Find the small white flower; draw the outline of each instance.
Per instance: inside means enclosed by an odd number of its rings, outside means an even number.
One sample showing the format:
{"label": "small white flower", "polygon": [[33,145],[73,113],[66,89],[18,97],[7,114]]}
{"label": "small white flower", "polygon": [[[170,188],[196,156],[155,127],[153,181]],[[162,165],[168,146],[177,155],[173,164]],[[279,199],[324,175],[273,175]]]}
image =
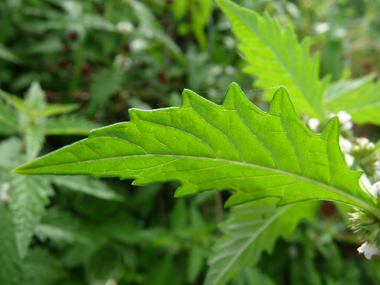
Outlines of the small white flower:
{"label": "small white flower", "polygon": [[341,125],[341,130],[350,130],[352,128],[353,124],[350,120],[351,120],[352,116],[346,112],[344,111],[339,111],[337,115],[339,119],[339,121]]}
{"label": "small white flower", "polygon": [[349,140],[345,139],[342,137],[340,137],[339,140],[339,144],[342,151],[342,152],[347,153],[349,153],[350,152],[352,148],[352,144]]}
{"label": "small white flower", "polygon": [[351,115],[344,111],[339,111],[337,115],[339,119],[340,123],[344,124],[345,123],[350,122],[350,121],[352,117]]}
{"label": "small white flower", "polygon": [[116,26],[118,31],[123,34],[127,34],[131,33],[134,29],[134,27],[132,23],[130,22],[123,21],[119,21]]}
{"label": "small white flower", "polygon": [[10,185],[8,182],[6,182],[2,184],[0,190],[0,201],[1,201],[8,204],[9,203],[11,202],[11,198],[8,194],[7,192],[8,192]]}
{"label": "small white flower", "polygon": [[128,70],[132,65],[132,60],[129,58],[121,54],[117,54],[114,60],[114,65],[119,68],[126,70]]}
{"label": "small white flower", "polygon": [[313,132],[317,132],[318,128],[320,124],[319,120],[316,118],[310,118],[307,123],[309,127]]}
{"label": "small white flower", "polygon": [[364,148],[367,143],[369,143],[369,139],[368,139],[364,137],[360,138],[356,138],[356,143],[358,143],[362,149],[363,148]]}
{"label": "small white flower", "polygon": [[362,246],[357,249],[360,254],[364,253],[364,254],[367,259],[371,259],[373,255],[380,255],[380,251],[374,243],[371,243],[365,242]]}

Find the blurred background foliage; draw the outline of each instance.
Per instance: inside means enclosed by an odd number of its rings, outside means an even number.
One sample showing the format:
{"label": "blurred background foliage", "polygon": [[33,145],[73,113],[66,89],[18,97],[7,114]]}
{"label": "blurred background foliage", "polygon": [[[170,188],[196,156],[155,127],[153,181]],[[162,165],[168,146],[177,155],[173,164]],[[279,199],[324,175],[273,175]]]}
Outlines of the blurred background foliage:
{"label": "blurred background foliage", "polygon": [[[217,223],[229,216],[229,210],[221,207],[229,193],[207,192],[191,198],[172,199],[177,183],[139,187],[130,186],[131,181],[53,178],[37,181],[15,181],[9,170],[27,160],[77,140],[88,134],[92,128],[128,120],[128,108],[149,109],[181,105],[181,90],[188,88],[217,103],[221,103],[228,85],[235,80],[254,103],[265,109],[266,105],[260,101],[260,90],[251,90],[254,78],[243,73],[244,61],[236,50],[237,43],[227,19],[212,0],[161,0],[149,1],[127,0],[6,0],[0,2],[0,88],[19,97],[14,97],[3,92],[0,111],[1,154],[0,173],[3,194],[0,207],[0,280],[2,284],[202,284],[207,270],[206,261],[219,234]],[[313,52],[321,51],[321,75],[332,74],[333,79],[348,79],[380,71],[380,1],[332,0],[319,1],[305,0],[251,1],[234,1],[260,13],[267,11],[284,25],[293,25],[300,39],[311,35]],[[289,241],[279,240],[272,256],[265,253],[257,266],[236,277],[230,284],[377,284],[380,279],[377,260],[371,262],[356,256],[357,240],[347,229],[346,221],[331,203],[324,203],[314,223],[302,222]],[[33,198],[27,195],[33,189],[40,199],[38,208],[28,208]],[[24,190],[10,191],[10,197],[5,196],[8,182],[18,188],[22,183]],[[28,209],[17,218],[11,204]],[[68,104],[67,108],[51,111],[55,108],[56,104]],[[33,225],[28,232],[21,225]],[[23,104],[18,101],[28,91]],[[75,115],[65,114],[75,110]]]}

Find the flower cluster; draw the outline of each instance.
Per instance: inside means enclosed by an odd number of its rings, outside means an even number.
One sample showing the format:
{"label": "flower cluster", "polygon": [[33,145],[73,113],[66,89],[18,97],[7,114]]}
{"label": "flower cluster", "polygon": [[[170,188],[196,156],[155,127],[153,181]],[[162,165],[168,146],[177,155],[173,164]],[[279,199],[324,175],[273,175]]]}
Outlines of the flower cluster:
{"label": "flower cluster", "polygon": [[[352,222],[351,228],[354,232],[359,234],[359,239],[364,243],[358,248],[358,252],[364,254],[367,259],[371,259],[373,255],[380,255],[380,251],[379,247],[380,243],[380,220],[376,217],[367,211],[362,209],[354,208],[355,212],[348,215],[352,215],[350,219]],[[376,204],[379,202],[380,182],[376,182],[376,183],[368,187],[364,187],[365,192],[369,195]]]}
{"label": "flower cluster", "polygon": [[380,171],[379,162],[380,158],[377,150],[374,143],[370,142],[367,138],[357,138],[351,149],[349,153],[355,160],[355,166],[354,168],[358,169],[362,169],[368,176],[375,179],[380,178]]}

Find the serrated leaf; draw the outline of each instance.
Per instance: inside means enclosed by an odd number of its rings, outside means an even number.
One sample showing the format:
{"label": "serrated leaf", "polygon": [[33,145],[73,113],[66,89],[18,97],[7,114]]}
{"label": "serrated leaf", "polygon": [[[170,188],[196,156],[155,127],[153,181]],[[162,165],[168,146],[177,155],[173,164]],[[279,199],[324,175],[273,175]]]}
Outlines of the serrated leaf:
{"label": "serrated leaf", "polygon": [[[261,16],[254,12],[239,6],[230,1],[224,0],[218,0],[219,5],[226,14],[232,24],[234,33],[241,42],[239,48],[245,57],[245,61],[249,64],[244,70],[249,74],[253,75],[258,78],[255,84],[256,87],[267,88],[283,85],[287,88],[292,96],[293,102],[297,111],[303,113],[316,117],[324,121],[324,110],[322,102],[324,91],[330,79],[326,77],[323,81],[319,80],[319,52],[310,57],[310,42],[309,38],[304,39],[301,44],[298,41],[296,35],[290,26],[286,29],[282,28],[277,20],[272,19],[268,12]],[[271,91],[270,89],[267,93],[266,99],[271,100]]]}
{"label": "serrated leaf", "polygon": [[0,284],[18,285],[20,282],[22,270],[21,260],[17,253],[17,249],[14,237],[14,231],[13,227],[11,211],[9,209],[4,203],[0,202],[0,241]]}
{"label": "serrated leaf", "polygon": [[25,259],[21,259],[18,254],[14,234],[14,229],[12,221],[12,213],[6,205],[0,202],[0,241],[0,284],[12,285],[27,284],[33,285],[56,284],[52,281],[65,277],[66,274],[63,269],[59,261],[48,253],[46,250],[36,247],[32,249]]}
{"label": "serrated leaf", "polygon": [[[0,122],[11,128],[15,131],[18,130],[18,119],[13,110],[9,105],[5,103],[1,100],[0,103]],[[1,93],[1,89],[0,91]]]}
{"label": "serrated leaf", "polygon": [[92,129],[98,128],[101,126],[98,124],[90,121],[83,117],[78,117],[75,115],[63,115],[56,118],[52,118],[47,122],[46,129],[46,135],[88,135]]}
{"label": "serrated leaf", "polygon": [[24,102],[27,107],[29,111],[29,113],[32,112],[34,116],[32,117],[37,117],[37,113],[38,114],[47,107],[47,103],[45,98],[45,94],[40,85],[37,81],[34,81],[31,85],[27,92],[25,96]]}
{"label": "serrated leaf", "polygon": [[376,76],[374,73],[360,78],[348,81],[340,81],[329,85],[325,92],[324,103],[327,109],[333,112],[338,112],[343,110],[352,115],[352,121],[358,124],[372,123],[370,124],[380,125],[380,80],[373,82]]}
{"label": "serrated leaf", "polygon": [[71,175],[86,174],[95,177],[104,177],[117,176],[123,179],[135,178],[134,185],[142,185],[173,180],[179,181],[182,185],[176,192],[177,197],[214,189],[236,191],[228,201],[226,205],[230,206],[265,197],[280,197],[279,206],[299,201],[319,199],[333,200],[361,207],[379,216],[379,212],[367,194],[360,188],[358,180],[363,172],[351,172],[345,164],[339,145],[338,118],[331,119],[320,135],[313,134],[297,116],[286,90],[282,87],[277,91],[271,103],[268,113],[263,112],[251,103],[236,84],[231,84],[222,106],[217,105],[188,90],[183,92],[183,105],[179,108],[169,108],[152,111],[130,110],[131,122],[117,124],[93,131],[89,138],[63,148],[18,168],[13,172],[23,174],[52,174]]}
{"label": "serrated leaf", "polygon": [[113,190],[108,184],[99,180],[93,180],[88,177],[53,177],[51,180],[52,183],[58,186],[66,188],[70,190],[83,193],[92,196],[105,200],[122,201],[124,198]]}
{"label": "serrated leaf", "polygon": [[25,257],[32,237],[34,232],[34,227],[39,223],[41,218],[45,213],[45,206],[49,203],[48,196],[51,196],[54,192],[46,178],[38,177],[32,177],[12,175],[10,182],[10,186],[9,193],[12,198],[10,205],[14,225],[17,249],[21,258]]}
{"label": "serrated leaf", "polygon": [[315,202],[307,202],[289,205],[280,208],[276,208],[277,198],[271,198],[263,200],[256,201],[233,208],[231,217],[222,224],[221,228],[224,233],[223,237],[217,242],[214,248],[214,254],[209,260],[209,268],[204,285],[221,285],[225,284],[230,280],[238,277],[246,269],[256,264],[264,251],[272,253],[275,243],[279,237],[289,239],[300,220],[306,218],[312,220],[315,216],[319,203]]}
{"label": "serrated leaf", "polygon": [[35,159],[38,155],[40,151],[42,148],[45,138],[45,130],[44,126],[40,125],[31,125],[27,126],[25,131],[26,149],[27,160],[29,161]]}

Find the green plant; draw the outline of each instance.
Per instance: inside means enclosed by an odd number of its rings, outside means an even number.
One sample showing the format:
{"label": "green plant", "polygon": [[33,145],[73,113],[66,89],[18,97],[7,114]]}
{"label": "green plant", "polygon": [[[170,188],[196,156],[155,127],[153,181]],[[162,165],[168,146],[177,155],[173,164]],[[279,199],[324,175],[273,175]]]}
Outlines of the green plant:
{"label": "green plant", "polygon": [[[270,89],[284,85],[304,123],[298,117],[283,86],[277,91],[267,113],[252,105],[236,84],[231,85],[223,104],[217,106],[186,89],[181,107],[149,111],[131,110],[131,122],[117,124],[93,131],[90,137],[18,168],[14,172],[29,174],[87,174],[97,177],[118,176],[122,178],[137,178],[133,184],[150,184],[157,181],[179,181],[182,185],[175,196],[183,196],[214,189],[236,191],[227,201],[227,205],[245,204],[233,208],[231,217],[220,226],[225,234],[217,243],[211,256],[208,248],[215,239],[214,224],[207,219],[207,211],[200,212],[199,207],[214,195],[214,191],[198,194],[194,200],[177,200],[173,206],[168,227],[161,209],[158,216],[160,226],[148,218],[152,230],[136,222],[135,217],[147,218],[152,208],[153,196],[162,201],[160,186],[154,184],[134,195],[125,190],[116,192],[98,191],[98,181],[81,180],[79,189],[86,195],[69,203],[72,196],[61,193],[62,189],[69,188],[76,179],[46,178],[46,187],[35,185],[43,194],[29,193],[31,202],[39,194],[46,205],[50,181],[58,187],[58,197],[44,217],[44,204],[30,203],[38,209],[29,226],[19,224],[22,207],[14,208],[14,199],[18,197],[16,190],[5,183],[1,193],[3,201],[2,209],[4,236],[8,242],[3,248],[4,256],[11,260],[2,281],[14,284],[28,279],[30,252],[24,260],[13,253],[16,247],[23,258],[33,233],[41,244],[35,244],[37,250],[51,248],[55,255],[56,274],[50,280],[74,280],[66,273],[85,266],[85,279],[87,283],[103,282],[112,277],[124,284],[134,283],[151,284],[181,284],[200,281],[205,258],[210,256],[206,284],[224,284],[234,278],[236,284],[273,283],[271,269],[276,267],[273,261],[268,261],[265,252],[279,252],[285,248],[277,238],[291,239],[288,254],[277,254],[277,268],[291,264],[290,277],[292,284],[319,284],[347,280],[358,284],[364,280],[376,283],[375,269],[368,264],[361,280],[345,272],[346,266],[351,274],[357,274],[359,266],[354,260],[344,261],[332,239],[346,242],[353,238],[342,236],[342,223],[315,219],[321,203],[307,200],[326,199],[348,204],[359,209],[352,216],[355,230],[359,231],[364,244],[360,249],[369,258],[376,250],[379,211],[377,204],[377,184],[372,185],[378,174],[378,147],[364,139],[353,137],[350,119],[359,124],[370,122],[377,124],[378,83],[373,83],[374,75],[354,80],[328,84],[329,79],[319,80],[319,55],[310,56],[310,42],[306,40],[299,44],[292,29],[285,29],[268,15],[263,17],[224,0],[218,2],[232,23],[236,35],[242,43],[240,49],[249,65],[246,72],[259,78],[253,85],[265,89],[265,100],[270,100],[274,92]],[[90,105],[86,115],[100,117],[101,111],[107,112],[107,98],[117,93],[131,105],[151,107],[133,95],[129,98],[130,89],[123,88],[123,80],[131,67],[124,53],[122,62],[100,69],[90,87]],[[48,124],[37,107],[38,117],[27,115],[26,126],[39,126],[16,130],[13,118],[4,127],[4,134],[21,134],[29,161],[39,153]],[[186,52],[187,85],[197,89],[205,87],[205,79],[219,67],[210,65],[210,55],[191,46]],[[181,63],[182,55],[167,37],[147,6],[133,1],[128,4],[139,17],[139,35],[155,31],[154,41],[164,43]],[[184,5],[184,1],[178,1],[171,11],[177,19],[187,13],[191,16],[178,27],[185,37],[194,32],[200,45],[205,48],[204,25],[211,12],[206,8],[203,21],[197,22],[192,14],[198,8]],[[150,47],[151,57],[137,59],[148,65],[144,73],[157,74],[161,54],[154,47]],[[171,85],[184,71],[180,68],[159,74],[163,83],[168,79]],[[15,97],[4,95],[5,100],[29,115],[33,105],[20,105]],[[86,46],[82,32],[75,64],[79,67],[83,59],[81,55]],[[206,86],[223,86],[227,78],[210,76]],[[12,138],[7,145],[20,155],[25,151]],[[56,118],[56,131],[48,134],[65,134],[58,128],[66,123],[65,117]],[[321,271],[315,261],[317,254],[328,263]],[[302,222],[303,228],[292,235],[295,227],[303,217],[315,224]],[[169,274],[184,264],[188,267],[187,274]],[[336,207],[344,217],[351,207],[336,203]],[[153,79],[150,84],[162,91],[169,88]],[[70,87],[74,90],[83,83],[75,75]],[[22,242],[9,243],[14,231]],[[109,21],[102,29],[115,33]],[[208,96],[219,103],[220,96],[210,92]],[[11,152],[6,147],[4,163],[9,161]],[[339,121],[330,114],[344,109],[347,113],[338,112]],[[42,273],[30,279],[39,284]],[[13,163],[5,169],[4,176],[6,180]],[[113,204],[112,199],[120,200],[124,195],[124,202]],[[150,245],[142,254],[136,247],[143,247]],[[335,79],[339,77],[339,69],[333,69]],[[115,190],[125,184],[113,182]],[[364,101],[358,96],[372,93]],[[21,62],[12,57],[8,55],[9,62]],[[172,92],[170,100],[175,101],[178,96]],[[92,200],[87,194],[96,196],[102,200]],[[138,36],[128,30],[126,37]],[[164,13],[156,5],[155,14]],[[156,250],[165,252],[163,260]],[[4,114],[12,109],[5,105]],[[214,59],[224,57],[221,51]],[[324,59],[324,72],[329,68]],[[362,170],[366,173],[358,183]],[[309,275],[303,280],[301,271]],[[85,6],[87,18],[90,6]],[[16,269],[21,273],[13,278]],[[1,120],[8,122],[6,114]],[[101,214],[96,205],[102,206]],[[199,76],[201,67],[204,76]]]}

